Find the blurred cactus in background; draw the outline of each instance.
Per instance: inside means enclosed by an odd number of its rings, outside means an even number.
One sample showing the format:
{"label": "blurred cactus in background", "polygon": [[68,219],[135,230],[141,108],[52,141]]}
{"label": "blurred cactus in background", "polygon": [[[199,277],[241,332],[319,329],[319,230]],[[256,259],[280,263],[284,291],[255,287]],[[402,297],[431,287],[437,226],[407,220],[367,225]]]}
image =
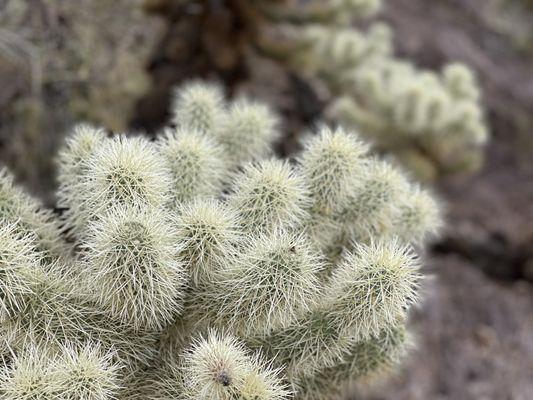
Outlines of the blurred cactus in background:
{"label": "blurred cactus in background", "polygon": [[411,64],[392,60],[381,60],[364,66],[347,77],[345,82],[346,92],[341,98],[333,103],[329,111],[332,117],[344,124],[357,126],[372,139],[381,150],[395,154],[402,162],[419,175],[426,178],[432,178],[438,175],[464,171],[474,171],[482,165],[482,146],[486,143],[488,134],[482,110],[479,106],[480,95],[471,71],[463,65],[453,64],[446,66],[441,75],[432,72],[416,70]]}
{"label": "blurred cactus in background", "polygon": [[1,156],[13,169],[17,177],[31,184],[31,190],[40,194],[50,190],[50,178],[53,174],[52,159],[67,130],[78,120],[90,121],[111,130],[125,130],[136,102],[151,87],[150,77],[145,70],[145,65],[160,30],[160,24],[143,14],[139,0],[129,1],[44,1],[36,5],[23,0],[7,0],[0,3],[0,82],[3,88],[0,103],[2,110],[2,125],[0,129]]}
{"label": "blurred cactus in background", "polygon": [[[354,126],[366,137],[373,142],[379,151],[392,154],[419,177],[425,180],[452,173],[477,170],[482,164],[483,146],[488,138],[488,130],[480,103],[479,88],[472,70],[464,65],[456,63],[445,66],[441,74],[419,68],[394,56],[393,33],[389,27],[382,23],[374,23],[364,30],[357,30],[352,25],[355,21],[369,17],[379,10],[379,3],[374,1],[342,2],[329,1],[321,2],[308,1],[308,8],[334,8],[339,10],[339,14],[332,12],[323,19],[312,13],[296,22],[279,11],[270,30],[279,32],[275,35],[263,34],[260,42],[261,48],[287,62],[297,70],[321,79],[337,99],[333,100],[326,113],[334,121],[348,127]],[[264,8],[284,8],[283,4]],[[279,42],[280,31],[284,37],[285,41]]]}
{"label": "blurred cactus in background", "polygon": [[275,159],[271,148],[278,135],[277,119],[266,106],[243,99],[227,104],[220,89],[196,81],[180,88],[175,97],[173,123],[153,142],[141,136],[108,136],[88,125],[77,125],[58,157],[61,214],[58,218],[15,186],[6,169],[1,174],[0,293],[1,342],[0,397],[8,399],[179,399],[232,400],[333,399],[351,381],[373,376],[395,366],[411,344],[406,327],[409,309],[419,301],[422,278],[418,254],[441,225],[439,207],[430,194],[388,163],[368,155],[369,148],[352,132],[324,127],[308,136],[297,159]]}
{"label": "blurred cactus in background", "polygon": [[[444,175],[475,171],[483,164],[483,149],[489,135],[475,73],[465,65],[455,63],[444,66],[441,73],[418,68],[409,62],[396,57],[393,43],[394,31],[383,22],[369,22],[380,10],[382,2],[378,0],[269,0],[221,2],[218,6],[202,0],[181,1],[179,14],[185,16],[202,15],[216,19],[225,10],[234,14],[237,21],[244,26],[244,33],[225,47],[233,47],[233,58],[249,59],[251,53],[276,60],[300,76],[308,78],[326,100],[325,116],[332,122],[357,131],[371,142],[377,152],[391,154],[422,180],[432,180]],[[163,0],[144,0],[147,10],[174,15],[168,11],[174,3]],[[217,56],[213,53],[213,63],[217,64]]]}

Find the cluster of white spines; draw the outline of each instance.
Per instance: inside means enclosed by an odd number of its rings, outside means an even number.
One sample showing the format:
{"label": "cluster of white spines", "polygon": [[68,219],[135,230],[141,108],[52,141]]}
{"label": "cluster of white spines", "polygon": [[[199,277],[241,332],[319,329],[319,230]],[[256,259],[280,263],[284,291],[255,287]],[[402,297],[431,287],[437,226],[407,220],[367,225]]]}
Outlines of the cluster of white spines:
{"label": "cluster of white spines", "polygon": [[22,351],[14,356],[9,367],[0,371],[0,396],[6,399],[29,400],[33,399],[96,400],[105,400],[116,399],[116,395],[120,387],[119,378],[120,365],[113,361],[114,353],[102,351],[98,344],[88,343],[82,346],[67,344],[58,349],[51,349],[43,345],[29,345]]}
{"label": "cluster of white spines", "polygon": [[101,308],[107,310],[111,316],[124,323],[134,327],[159,330],[166,326],[180,310],[183,297],[182,287],[185,282],[185,271],[177,257],[180,249],[178,238],[170,217],[162,211],[149,208],[144,209],[128,205],[119,205],[113,207],[96,221],[91,223],[84,246],[86,251],[86,263],[85,268],[98,296],[98,302]]}
{"label": "cluster of white spines", "polygon": [[326,307],[341,331],[348,329],[358,340],[365,340],[373,336],[377,336],[383,330],[388,329],[404,318],[406,310],[418,300],[418,289],[420,281],[419,268],[419,263],[416,257],[409,248],[394,241],[386,241],[356,246],[353,253],[347,252],[333,274],[326,290],[330,292],[325,296],[329,301]]}
{"label": "cluster of white spines", "polygon": [[279,160],[272,159],[245,165],[242,172],[235,176],[232,187],[232,191],[227,198],[228,205],[237,211],[245,229],[251,232],[263,232],[270,231],[274,228],[282,226],[289,228],[296,228],[306,219],[309,202],[304,181],[300,175],[295,172],[289,163]]}
{"label": "cluster of white spines", "polygon": [[110,208],[116,205],[122,205],[139,207],[143,206],[156,208],[163,207],[169,196],[171,184],[170,172],[166,166],[163,158],[149,141],[141,137],[127,137],[120,135],[108,141],[97,149],[92,157],[87,159],[87,171],[85,175],[80,177],[83,181],[83,191],[85,196],[82,200],[87,206],[87,212],[90,214],[88,220],[100,215]]}
{"label": "cluster of white spines", "polygon": [[145,388],[147,398],[152,400],[175,399],[194,400],[198,399],[207,400],[231,400],[235,399],[250,400],[282,400],[288,398],[289,392],[280,375],[280,371],[267,364],[258,353],[254,353],[247,349],[244,344],[231,334],[220,334],[211,331],[204,336],[195,337],[189,348],[183,351],[179,360],[172,360],[163,364],[156,373],[157,374]]}
{"label": "cluster of white spines", "polygon": [[[173,120],[178,129],[191,134],[195,133],[204,135],[219,144],[224,152],[224,159],[228,168],[232,168],[244,162],[262,158],[272,153],[272,144],[278,138],[277,118],[265,105],[242,98],[229,104],[225,102],[221,90],[217,87],[199,82],[187,83],[178,90],[173,107]],[[206,157],[206,153],[201,155]]]}
{"label": "cluster of white spines", "polygon": [[251,353],[236,339],[230,335],[221,336],[211,333],[206,337],[195,341],[189,350],[185,353],[183,361],[184,388],[189,400],[201,398],[223,400],[229,400],[234,398],[276,400],[286,398],[288,393],[282,382],[277,376],[277,371],[273,370],[256,354]]}
{"label": "cluster of white spines", "polygon": [[0,342],[9,347],[16,348],[31,340],[43,340],[51,343],[60,341],[68,335],[76,338],[83,330],[80,323],[85,314],[80,302],[81,295],[73,294],[72,287],[58,278],[67,275],[66,267],[56,258],[51,258],[47,249],[41,249],[38,238],[21,219],[13,222],[2,218],[0,254],[1,261],[0,274],[1,278],[0,289]]}
{"label": "cluster of white spines", "polygon": [[176,222],[178,232],[177,233],[181,246],[179,256],[181,261],[187,268],[193,285],[208,285],[216,280],[215,278],[235,255],[236,247],[242,239],[239,233],[241,226],[237,213],[223,204],[218,199],[196,199],[181,206]]}
{"label": "cluster of white spines", "polygon": [[316,135],[309,138],[304,142],[304,149],[299,158],[299,169],[308,188],[313,203],[312,210],[316,213],[330,215],[345,206],[354,189],[353,184],[357,183],[364,162],[368,147],[354,136],[348,135],[340,128],[333,131],[326,127],[322,127]]}
{"label": "cluster of white spines", "polygon": [[224,97],[220,87],[212,85],[208,86],[200,82],[194,82],[178,89],[175,93],[173,109],[173,122],[176,126],[187,130],[204,134],[210,134],[221,127],[219,125],[224,116]]}
{"label": "cluster of white spines", "polygon": [[230,161],[238,165],[243,162],[253,159],[259,159],[271,154],[271,147],[272,143],[277,137],[277,119],[265,105],[253,102],[243,99],[239,99],[232,104],[228,111],[228,116],[223,122],[221,128],[215,131],[216,138],[224,147],[231,156]]}
{"label": "cluster of white spines", "polygon": [[[229,208],[238,207],[239,218],[244,227],[238,232],[245,240],[235,240],[237,259],[228,256],[229,263],[220,265],[210,285],[190,303],[206,311],[190,311],[192,325],[225,327],[243,337],[252,345],[261,348],[286,368],[289,381],[296,387],[304,381],[335,367],[356,342],[375,340],[382,332],[402,324],[410,306],[417,301],[417,292],[420,281],[418,261],[406,243],[423,241],[438,225],[438,210],[423,201],[408,209],[402,200],[405,196],[421,196],[430,199],[430,195],[384,161],[375,160],[366,155],[367,147],[350,134],[339,129],[332,131],[324,127],[313,137],[308,139],[296,165],[283,164],[277,161],[267,160],[246,167],[236,175],[226,203]],[[331,240],[327,235],[330,226],[336,226],[334,240],[352,251],[344,254],[339,262],[328,260],[319,250],[325,242],[329,244]],[[429,223],[413,233],[407,232],[400,221],[413,220],[419,209],[422,213],[417,219]],[[300,218],[293,218],[295,203],[286,201],[288,193],[298,193],[304,211]],[[265,185],[265,172],[274,166],[292,171],[281,175],[276,171],[278,179]],[[235,192],[240,193],[243,185],[250,193],[241,195],[244,203],[235,203]],[[299,183],[290,191],[278,189],[288,186],[293,181]],[[353,245],[350,240],[367,241],[366,245]],[[271,218],[283,212],[288,214],[283,218]],[[254,206],[244,206],[250,201]]]}
{"label": "cluster of white spines", "polygon": [[62,397],[68,400],[86,399],[93,400],[99,400],[112,399],[118,391],[120,387],[120,382],[118,378],[122,366],[116,362],[113,351],[103,352],[99,344],[87,343],[81,346],[75,346],[67,344],[63,349],[63,354],[61,355],[57,364],[57,372],[61,379],[59,383],[61,387]]}
{"label": "cluster of white spines", "polygon": [[171,195],[176,205],[194,198],[216,196],[220,191],[225,178],[226,164],[224,160],[222,148],[212,139],[205,135],[195,131],[180,128],[178,129],[166,129],[164,133],[158,140],[159,151],[163,156],[172,177]]}
{"label": "cluster of white spines", "polygon": [[[0,275],[5,278],[0,299],[3,341],[16,352],[2,369],[0,395],[18,389],[13,378],[22,374],[28,382],[38,378],[24,363],[30,360],[50,376],[50,386],[33,386],[29,395],[54,398],[60,372],[69,369],[68,399],[146,398],[151,399],[281,400],[287,398],[289,384],[300,398],[324,394],[317,383],[332,373],[339,382],[350,378],[346,355],[371,358],[369,371],[390,363],[403,341],[393,341],[384,354],[376,351],[388,333],[404,328],[407,310],[418,299],[419,264],[408,243],[422,244],[439,227],[439,211],[431,196],[387,163],[367,157],[368,148],[354,134],[322,127],[305,141],[301,154],[292,162],[271,158],[271,142],[278,136],[268,110],[256,104],[242,102],[239,112],[229,112],[219,90],[196,83],[182,89],[175,103],[175,128],[168,128],[156,142],[123,135],[107,138],[99,130],[86,126],[78,127],[60,155],[60,199],[67,209],[64,221],[75,244],[76,254],[48,261],[30,227],[19,232],[20,208],[7,208],[2,237]],[[261,140],[243,140],[247,151],[226,142],[228,136],[245,139],[256,132]],[[245,349],[242,342],[271,356],[274,368],[260,356]],[[22,195],[6,185],[9,199]],[[277,368],[285,369],[284,384]]]}
{"label": "cluster of white spines", "polygon": [[18,234],[16,224],[3,221],[3,225],[0,229],[0,278],[0,323],[4,323],[8,319],[23,311],[26,306],[28,299],[33,293],[34,284],[36,283],[36,272],[39,268],[39,259],[32,242],[34,238],[29,234],[22,236]]}
{"label": "cluster of white spines", "polygon": [[88,166],[87,161],[95,152],[106,139],[104,131],[85,124],[80,124],[74,127],[72,135],[66,138],[64,146],[59,153],[58,158],[58,174],[59,188],[57,192],[57,205],[65,210],[65,219],[69,228],[73,228],[77,226],[83,226],[87,221],[84,220],[87,214],[87,210],[81,209],[86,204],[83,202],[84,182],[80,181],[80,177],[88,175]]}
{"label": "cluster of white spines", "polygon": [[[112,346],[118,350],[117,356],[132,362],[145,362],[154,351],[150,349],[155,339],[150,332],[144,331],[139,334],[132,329],[111,319],[108,315],[98,308],[95,297],[87,283],[80,280],[74,264],[63,265],[57,262],[45,268],[46,253],[40,251],[25,237],[13,235],[12,227],[8,225],[1,230],[4,237],[2,242],[5,247],[0,252],[4,258],[2,274],[6,284],[0,287],[2,296],[2,322],[0,326],[0,336],[1,346],[18,352],[33,343],[44,343],[47,349],[61,347],[67,342],[77,345],[88,342],[101,343],[106,349]],[[20,251],[14,259],[12,251]],[[17,268],[12,264],[17,261]]]}
{"label": "cluster of white spines", "polygon": [[[51,367],[64,347],[86,345],[85,350],[75,354],[83,359],[68,389],[61,390],[67,398],[106,399],[116,398],[113,393],[104,393],[105,376],[87,376],[96,387],[87,389],[81,375],[91,371],[86,350],[94,348],[118,349],[113,358],[124,361],[126,368],[120,371],[120,380],[153,357],[156,343],[152,340],[181,313],[185,292],[186,275],[192,277],[191,285],[210,282],[219,265],[226,265],[238,238],[236,232],[242,228],[238,214],[225,207],[221,210],[217,199],[230,169],[241,161],[253,160],[270,153],[271,140],[275,137],[274,118],[264,106],[243,101],[228,115],[224,115],[225,104],[214,102],[206,105],[216,91],[209,86],[192,84],[183,90],[183,95],[176,103],[176,117],[184,106],[190,118],[182,119],[179,129],[170,130],[155,144],[143,138],[120,135],[108,139],[101,130],[85,125],[77,126],[59,157],[59,202],[64,211],[64,225],[76,243],[76,259],[69,258],[60,230],[51,213],[13,185],[13,178],[3,169],[1,178],[2,244],[1,255],[3,259],[1,295],[2,355],[6,355],[6,365],[2,370],[8,382],[0,394],[10,393],[17,398],[65,398],[55,394],[57,373],[38,364],[35,370],[50,376],[50,385],[33,385],[18,397],[14,394],[17,389],[9,386],[19,374],[28,375],[24,370],[14,371],[16,359],[7,355],[9,348],[31,363],[35,353]],[[247,389],[251,396],[259,390],[269,399],[271,373],[258,366],[248,378]],[[234,161],[219,135],[255,138],[256,128],[265,133],[260,141],[242,141],[249,144]],[[67,357],[61,360],[74,369],[75,356]],[[209,125],[210,114],[216,116]]]}
{"label": "cluster of white spines", "polygon": [[[104,141],[86,157],[76,179],[61,182],[66,203],[83,213],[83,218],[67,222],[82,222],[71,227],[81,250],[77,267],[80,278],[93,294],[93,299],[100,311],[119,324],[129,327],[135,332],[158,331],[168,324],[181,310],[186,270],[178,260],[179,247],[177,243],[176,229],[166,207],[171,204],[172,173],[158,147],[142,137],[129,137],[119,135]],[[61,155],[60,164],[79,146],[77,142],[85,140],[87,132],[78,128]]]}
{"label": "cluster of white spines", "polygon": [[307,238],[302,234],[289,233],[283,230],[278,230],[272,233],[262,234],[250,240],[243,250],[241,257],[225,269],[218,288],[212,288],[220,305],[215,321],[220,320],[221,326],[231,326],[233,330],[245,337],[253,334],[264,333],[281,328],[295,322],[297,318],[312,308],[318,300],[319,288],[319,273],[323,268],[323,261],[320,254],[312,246]]}
{"label": "cluster of white spines", "polygon": [[367,340],[357,341],[352,341],[348,349],[343,355],[341,361],[333,367],[325,368],[313,376],[308,376],[301,379],[298,386],[300,390],[299,398],[303,400],[328,400],[344,398],[343,394],[350,385],[352,381],[360,378],[368,381],[375,377],[378,377],[388,372],[398,364],[406,353],[412,346],[412,339],[410,334],[406,331],[404,326],[400,325],[383,331],[378,335]]}
{"label": "cluster of white spines", "polygon": [[405,242],[410,242],[416,244],[424,244],[428,239],[436,237],[442,226],[441,213],[442,207],[427,189],[422,188],[419,186],[415,186],[408,192],[403,194],[396,207],[396,213],[392,216],[392,221],[394,228],[394,233]]}
{"label": "cluster of white spines", "polygon": [[395,215],[398,214],[398,200],[410,193],[411,188],[405,176],[398,170],[394,168],[387,162],[377,159],[369,159],[361,171],[360,185],[355,188],[343,210],[336,217],[342,221],[343,227],[350,237],[365,241],[373,237],[385,235],[396,227],[393,223]]}
{"label": "cluster of white spines", "polygon": [[266,335],[258,335],[253,338],[252,342],[279,358],[286,366],[289,379],[296,386],[313,376],[318,376],[325,370],[335,368],[354,344],[374,339],[384,332],[403,325],[407,311],[418,299],[417,291],[421,280],[418,261],[411,250],[397,241],[382,241],[366,245],[358,245],[354,252],[347,252],[332,274],[329,282],[325,285],[320,301],[305,314],[288,326],[271,332]]}
{"label": "cluster of white spines", "polygon": [[24,236],[30,235],[34,246],[43,253],[44,257],[47,261],[52,261],[63,257],[69,252],[69,248],[62,237],[60,224],[55,219],[51,211],[44,208],[41,203],[16,186],[12,174],[3,166],[0,170],[0,217],[3,224],[12,224],[12,228],[17,235]]}

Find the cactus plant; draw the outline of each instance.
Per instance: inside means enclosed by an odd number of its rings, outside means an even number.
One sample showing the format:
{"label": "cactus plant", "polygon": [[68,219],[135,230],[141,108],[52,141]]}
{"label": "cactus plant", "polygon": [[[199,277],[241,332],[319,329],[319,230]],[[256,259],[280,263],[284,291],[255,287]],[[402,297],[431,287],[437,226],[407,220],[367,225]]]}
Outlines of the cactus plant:
{"label": "cactus plant", "polygon": [[300,155],[290,160],[275,159],[270,146],[278,136],[274,117],[266,106],[241,100],[228,105],[219,89],[196,82],[181,88],[176,97],[173,122],[154,143],[140,136],[105,137],[99,129],[85,125],[76,127],[58,157],[62,216],[54,216],[12,184],[8,171],[3,170],[0,242],[0,306],[1,328],[0,397],[8,399],[145,399],[266,400],[334,398],[345,382],[368,376],[395,365],[411,341],[405,327],[409,308],[419,300],[420,262],[413,245],[420,249],[439,228],[439,207],[430,194],[387,163],[367,155],[369,149],[355,134],[323,127],[306,139]]}

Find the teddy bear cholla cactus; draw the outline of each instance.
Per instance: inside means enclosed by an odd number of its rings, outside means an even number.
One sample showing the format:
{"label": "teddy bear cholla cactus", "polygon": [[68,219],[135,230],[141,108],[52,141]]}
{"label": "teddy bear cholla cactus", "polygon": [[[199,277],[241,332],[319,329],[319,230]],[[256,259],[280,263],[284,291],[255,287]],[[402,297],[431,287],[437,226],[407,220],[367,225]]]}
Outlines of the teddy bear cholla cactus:
{"label": "teddy bear cholla cactus", "polygon": [[323,127],[306,139],[302,152],[295,160],[274,159],[270,145],[277,138],[276,119],[264,106],[241,99],[228,106],[219,88],[193,82],[177,92],[173,121],[176,127],[168,128],[153,143],[142,137],[108,136],[102,131],[85,125],[77,126],[60,154],[58,203],[63,210],[61,232],[57,221],[34,200],[16,187],[6,171],[1,174],[2,220],[0,256],[3,365],[0,374],[0,395],[12,399],[57,398],[80,399],[150,399],[279,400],[288,398],[331,399],[346,382],[377,373],[396,364],[410,342],[405,329],[406,312],[417,301],[420,282],[419,262],[410,243],[422,244],[439,228],[439,209],[431,196],[383,161],[367,157],[367,147],[352,134]]}

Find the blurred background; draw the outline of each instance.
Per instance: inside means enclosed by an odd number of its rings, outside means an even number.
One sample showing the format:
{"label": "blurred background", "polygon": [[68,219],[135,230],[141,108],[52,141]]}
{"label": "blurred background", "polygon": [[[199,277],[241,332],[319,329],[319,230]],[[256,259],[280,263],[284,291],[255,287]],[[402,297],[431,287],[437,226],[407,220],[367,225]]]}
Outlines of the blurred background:
{"label": "blurred background", "polygon": [[[533,372],[533,1],[527,0],[387,0],[377,14],[353,23],[364,30],[372,20],[390,24],[395,55],[423,69],[440,70],[446,63],[458,61],[470,66],[478,77],[491,138],[483,149],[485,161],[474,170],[433,176],[425,181],[438,193],[446,209],[448,228],[425,256],[429,279],[424,305],[413,315],[413,324],[419,344],[400,372],[375,386],[354,388],[359,399],[533,399]],[[54,175],[54,155],[63,138],[76,121],[90,121],[114,132],[125,131],[145,132],[153,136],[167,121],[172,88],[191,78],[206,78],[223,84],[231,97],[244,93],[268,102],[281,114],[284,135],[277,148],[280,154],[287,155],[296,150],[298,135],[329,116],[327,108],[337,94],[318,77],[294,67],[283,57],[265,51],[265,41],[289,41],[280,24],[272,25],[246,0],[54,0],[0,0],[0,163],[8,165],[31,192],[53,207]],[[294,11],[306,6],[306,0],[288,0]],[[264,0],[282,4],[285,0]]]}

